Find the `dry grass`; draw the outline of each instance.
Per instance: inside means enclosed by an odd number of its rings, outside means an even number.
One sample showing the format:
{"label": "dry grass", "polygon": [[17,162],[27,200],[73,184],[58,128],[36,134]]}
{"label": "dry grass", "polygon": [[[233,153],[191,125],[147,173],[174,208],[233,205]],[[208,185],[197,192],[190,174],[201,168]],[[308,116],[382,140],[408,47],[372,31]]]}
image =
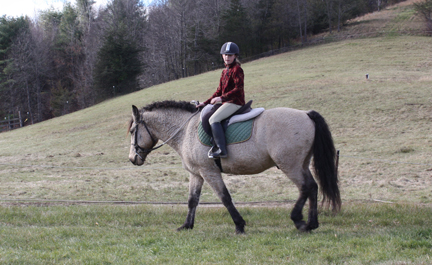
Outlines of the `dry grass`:
{"label": "dry grass", "polygon": [[401,34],[404,35],[415,35],[424,34],[427,29],[422,17],[417,15],[413,5],[415,3],[423,1],[424,0],[406,0],[395,5],[387,7],[386,9],[361,16],[348,21],[346,26],[342,28],[340,33],[333,32],[333,35],[327,33],[318,35],[319,37],[323,37],[352,38],[366,37],[389,36]]}

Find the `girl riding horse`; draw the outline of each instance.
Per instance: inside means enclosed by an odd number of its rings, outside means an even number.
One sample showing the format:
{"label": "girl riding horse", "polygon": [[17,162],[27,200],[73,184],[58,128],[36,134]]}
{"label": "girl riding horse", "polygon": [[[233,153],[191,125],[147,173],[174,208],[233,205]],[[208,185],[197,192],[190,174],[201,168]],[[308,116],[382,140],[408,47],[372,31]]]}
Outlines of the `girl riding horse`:
{"label": "girl riding horse", "polygon": [[212,96],[204,102],[197,105],[197,108],[210,104],[216,105],[215,108],[219,108],[210,117],[209,121],[216,148],[211,148],[207,156],[214,159],[227,157],[227,152],[225,136],[221,121],[227,118],[233,114],[245,104],[244,85],[244,73],[237,58],[239,54],[239,48],[234,42],[226,42],[221,48],[220,54],[221,54],[226,67],[222,72],[218,88]]}

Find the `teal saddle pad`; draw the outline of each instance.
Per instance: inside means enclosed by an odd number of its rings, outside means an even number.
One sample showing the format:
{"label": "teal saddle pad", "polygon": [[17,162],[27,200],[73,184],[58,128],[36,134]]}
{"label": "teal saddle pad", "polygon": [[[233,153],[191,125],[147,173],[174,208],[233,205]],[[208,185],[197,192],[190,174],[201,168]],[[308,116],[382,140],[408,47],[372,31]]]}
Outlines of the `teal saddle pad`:
{"label": "teal saddle pad", "polygon": [[[253,124],[255,119],[251,119],[246,121],[235,123],[231,125],[226,129],[225,134],[227,144],[234,144],[244,142],[250,139],[252,135]],[[212,146],[211,142],[211,138],[204,130],[200,121],[198,128],[198,135],[199,141],[203,144],[208,146]]]}

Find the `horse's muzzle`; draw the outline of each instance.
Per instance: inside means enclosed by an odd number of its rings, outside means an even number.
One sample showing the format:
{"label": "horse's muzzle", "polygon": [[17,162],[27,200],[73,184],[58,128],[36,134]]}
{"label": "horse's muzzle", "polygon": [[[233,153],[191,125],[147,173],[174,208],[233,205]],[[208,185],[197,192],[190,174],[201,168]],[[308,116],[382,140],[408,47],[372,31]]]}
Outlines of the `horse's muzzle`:
{"label": "horse's muzzle", "polygon": [[139,166],[143,165],[145,161],[145,159],[147,155],[142,153],[134,153],[134,154],[129,156],[129,159],[134,165]]}

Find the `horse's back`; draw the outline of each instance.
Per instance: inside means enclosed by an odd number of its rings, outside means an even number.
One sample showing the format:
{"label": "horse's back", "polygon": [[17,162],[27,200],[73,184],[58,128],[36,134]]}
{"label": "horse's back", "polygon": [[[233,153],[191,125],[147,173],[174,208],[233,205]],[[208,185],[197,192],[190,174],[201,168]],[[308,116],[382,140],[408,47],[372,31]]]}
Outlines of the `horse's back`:
{"label": "horse's back", "polygon": [[281,108],[268,109],[261,115],[257,121],[257,130],[263,129],[264,133],[270,132],[270,135],[266,135],[273,140],[274,137],[279,138],[297,138],[302,136],[303,140],[313,140],[314,134],[315,129],[313,121],[308,117],[307,111],[289,108]]}
{"label": "horse's back", "polygon": [[269,153],[273,159],[284,157],[289,156],[293,161],[298,159],[303,160],[310,152],[313,143],[315,132],[315,126],[313,122],[308,116],[306,111],[288,108],[273,108],[265,111],[256,124],[256,142],[265,142]]}
{"label": "horse's back", "polygon": [[288,161],[301,166],[310,152],[314,138],[314,123],[308,116],[306,111],[287,108],[276,108],[264,111],[260,116],[256,118],[253,129],[252,137],[246,142],[229,146],[229,158],[223,161],[224,169],[227,173],[242,174],[254,174],[276,165],[280,166]]}

